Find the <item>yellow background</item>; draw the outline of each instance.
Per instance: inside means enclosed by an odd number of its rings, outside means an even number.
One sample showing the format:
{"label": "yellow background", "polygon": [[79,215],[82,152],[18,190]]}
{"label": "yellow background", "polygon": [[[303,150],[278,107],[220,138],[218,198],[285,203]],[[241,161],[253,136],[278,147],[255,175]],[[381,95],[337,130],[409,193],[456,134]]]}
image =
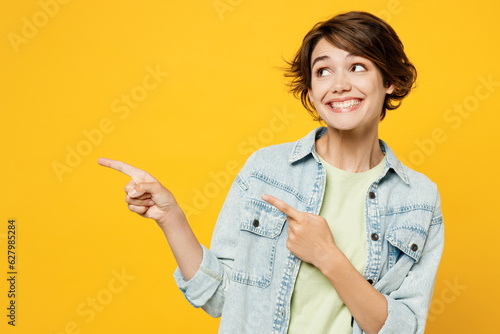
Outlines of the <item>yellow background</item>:
{"label": "yellow background", "polygon": [[[127,211],[123,189],[129,177],[97,165],[100,156],[121,160],[150,172],[172,191],[185,210],[191,208],[189,220],[200,241],[208,247],[215,222],[230,185],[220,174],[230,175],[231,181],[250,153],[259,147],[296,140],[318,126],[286,89],[280,68],[294,54],[306,32],[317,22],[347,10],[366,10],[389,20],[404,43],[406,52],[418,69],[418,88],[380,124],[380,135],[403,161],[439,184],[446,231],[446,241],[426,333],[494,333],[497,329],[499,290],[497,245],[500,232],[498,216],[498,168],[500,71],[498,4],[488,1],[381,0],[347,1],[266,1],[262,0],[150,1],[67,1],[56,8],[53,0],[3,1],[0,7],[0,53],[1,163],[2,187],[0,203],[0,306],[1,333],[216,333],[219,321],[190,306],[176,286],[172,276],[175,264],[163,234],[154,222]],[[18,285],[16,328],[7,325],[7,267],[6,250],[7,220],[13,218],[18,222],[17,254]],[[135,94],[137,104],[126,109],[121,94]],[[84,153],[68,167],[67,152],[78,149]],[[155,81],[147,76],[151,69],[166,72]],[[272,125],[278,113],[282,117],[279,129]],[[69,168],[57,176],[53,165]],[[122,271],[128,277],[122,282],[115,278]],[[97,300],[97,310],[91,311],[91,300]],[[84,133],[95,134],[93,145]],[[25,26],[37,23],[31,31]],[[465,113],[454,112],[461,106]]]}

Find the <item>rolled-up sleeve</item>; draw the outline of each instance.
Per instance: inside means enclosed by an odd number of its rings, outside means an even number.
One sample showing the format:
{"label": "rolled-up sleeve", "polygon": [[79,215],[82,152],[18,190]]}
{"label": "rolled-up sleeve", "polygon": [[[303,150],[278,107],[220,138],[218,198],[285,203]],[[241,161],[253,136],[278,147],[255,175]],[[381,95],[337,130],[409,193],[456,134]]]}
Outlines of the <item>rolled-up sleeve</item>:
{"label": "rolled-up sleeve", "polygon": [[179,288],[183,293],[187,300],[195,307],[200,307],[207,303],[217,291],[223,281],[223,270],[220,262],[205,246],[201,245],[203,252],[203,257],[199,268],[193,277],[188,281],[185,280],[178,266],[174,272],[175,281]]}
{"label": "rolled-up sleeve", "polygon": [[186,281],[178,266],[174,272],[174,278],[177,285],[191,305],[195,307],[200,307],[213,317],[217,317],[221,316],[226,294],[230,283],[231,270],[240,229],[239,222],[244,205],[246,193],[248,186],[245,175],[250,168],[251,162],[256,154],[254,153],[249,157],[232,184],[218,217],[213,233],[210,250],[202,245],[203,253],[203,258],[198,270],[190,280]]}

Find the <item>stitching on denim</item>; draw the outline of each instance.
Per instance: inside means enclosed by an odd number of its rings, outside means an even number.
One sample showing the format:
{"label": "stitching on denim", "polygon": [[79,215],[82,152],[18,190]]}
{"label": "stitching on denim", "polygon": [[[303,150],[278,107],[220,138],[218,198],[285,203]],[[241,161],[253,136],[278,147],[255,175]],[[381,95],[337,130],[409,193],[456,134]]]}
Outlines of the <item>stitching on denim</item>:
{"label": "stitching on denim", "polygon": [[441,214],[440,216],[432,218],[430,226],[441,224],[443,223],[443,217]]}
{"label": "stitching on denim", "polygon": [[386,238],[392,246],[397,248],[401,250],[404,253],[416,261],[418,261],[420,257],[421,253],[421,249],[420,249],[415,252],[411,250],[411,248],[396,240],[389,236],[389,237]]}
{"label": "stitching on denim", "polygon": [[[410,246],[408,245],[408,241],[414,242],[418,242],[419,246],[421,242],[425,242],[427,235],[427,231],[420,226],[416,226],[404,225],[390,230],[386,236],[386,240],[393,246],[400,249],[404,253],[412,258],[417,261],[419,260],[421,253],[421,247],[416,251],[411,250]],[[417,236],[412,235],[408,238],[402,240],[399,238],[393,238],[392,233],[399,230],[409,230],[417,232]],[[419,236],[422,240],[415,241],[415,238],[418,238]]]}
{"label": "stitching on denim", "polygon": [[231,276],[231,279],[235,282],[251,286],[256,286],[262,288],[264,288],[270,285],[272,277],[272,273],[274,266],[275,259],[276,249],[278,238],[274,238],[272,242],[269,265],[268,266],[267,271],[263,276],[258,278],[243,272],[235,270]]}
{"label": "stitching on denim", "polygon": [[[365,194],[364,203],[364,214],[366,222],[366,237],[368,241],[372,233],[381,234],[381,215],[377,213],[374,217],[369,216],[370,208],[371,206],[375,212],[378,213],[379,209],[379,198],[378,194],[374,199],[369,199],[368,194],[371,192],[378,193],[378,188],[380,184],[378,181],[374,181],[368,188]],[[362,275],[369,277],[373,277],[374,281],[377,276],[378,278],[380,271],[380,267],[382,252],[382,243],[378,242],[374,243],[368,242],[366,257],[366,265]],[[387,167],[387,163],[384,169],[384,171]]]}
{"label": "stitching on denim", "polygon": [[[279,235],[286,220],[286,215],[268,203],[256,200],[252,198],[247,198],[246,207],[250,207],[249,210],[245,210],[245,218],[239,228],[262,236],[273,238]],[[256,219],[262,220],[264,218],[271,223],[269,224],[261,224],[257,227],[253,227],[253,221]]]}
{"label": "stitching on denim", "polygon": [[216,280],[220,283],[222,283],[222,277],[219,275],[215,273],[208,268],[203,266],[200,266],[200,270],[206,275]]}
{"label": "stitching on denim", "polygon": [[290,157],[289,162],[291,162],[295,160],[301,148],[301,143],[299,140],[296,144],[295,148],[293,150],[292,156]]}
{"label": "stitching on denim", "polygon": [[424,203],[414,203],[394,208],[380,209],[380,214],[386,216],[402,213],[421,210],[422,211],[426,211],[433,212],[434,210],[434,205],[432,205]]}
{"label": "stitching on denim", "polygon": [[282,212],[277,209],[277,208],[266,202],[261,201],[253,198],[248,198],[247,201],[247,203],[252,205],[259,209],[264,210],[271,212],[273,212],[276,214],[283,214]]}
{"label": "stitching on denim", "polygon": [[403,229],[408,230],[408,229],[419,232],[421,234],[425,236],[426,234],[427,236],[427,231],[419,225],[402,225],[390,230],[389,232]]}
{"label": "stitching on denim", "polygon": [[251,177],[254,177],[263,181],[278,188],[282,189],[289,193],[293,195],[303,203],[307,203],[307,202],[306,198],[299,193],[296,189],[282,182],[277,180],[277,179],[266,175],[259,171],[254,171],[251,173]]}
{"label": "stitching on denim", "polygon": [[235,180],[242,190],[247,191],[249,188],[249,186],[247,182],[238,174],[235,179]]}

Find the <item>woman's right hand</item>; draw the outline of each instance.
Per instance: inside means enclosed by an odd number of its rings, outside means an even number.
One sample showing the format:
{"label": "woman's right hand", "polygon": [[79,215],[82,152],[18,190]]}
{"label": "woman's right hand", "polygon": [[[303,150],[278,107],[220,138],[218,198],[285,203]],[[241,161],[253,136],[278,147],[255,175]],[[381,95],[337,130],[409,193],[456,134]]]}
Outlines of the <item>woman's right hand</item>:
{"label": "woman's right hand", "polygon": [[127,184],[124,189],[127,194],[125,200],[128,204],[129,210],[138,214],[143,217],[153,219],[162,227],[168,222],[168,215],[174,212],[182,211],[171,192],[152,176],[149,173],[120,161],[104,158],[98,158],[98,164],[107,167],[112,168],[125,174],[133,178]]}

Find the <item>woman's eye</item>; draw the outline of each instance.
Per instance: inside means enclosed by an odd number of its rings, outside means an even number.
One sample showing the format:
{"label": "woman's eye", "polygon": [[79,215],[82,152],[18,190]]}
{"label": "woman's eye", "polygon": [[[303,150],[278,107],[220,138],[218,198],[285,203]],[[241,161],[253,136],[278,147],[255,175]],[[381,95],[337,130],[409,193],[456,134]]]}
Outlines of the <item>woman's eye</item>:
{"label": "woman's eye", "polygon": [[359,64],[354,64],[352,68],[354,72],[365,71],[366,69],[363,65]]}
{"label": "woman's eye", "polygon": [[328,73],[327,69],[323,68],[319,68],[321,69],[317,70],[317,75],[321,77],[321,76],[325,76],[329,74]]}

